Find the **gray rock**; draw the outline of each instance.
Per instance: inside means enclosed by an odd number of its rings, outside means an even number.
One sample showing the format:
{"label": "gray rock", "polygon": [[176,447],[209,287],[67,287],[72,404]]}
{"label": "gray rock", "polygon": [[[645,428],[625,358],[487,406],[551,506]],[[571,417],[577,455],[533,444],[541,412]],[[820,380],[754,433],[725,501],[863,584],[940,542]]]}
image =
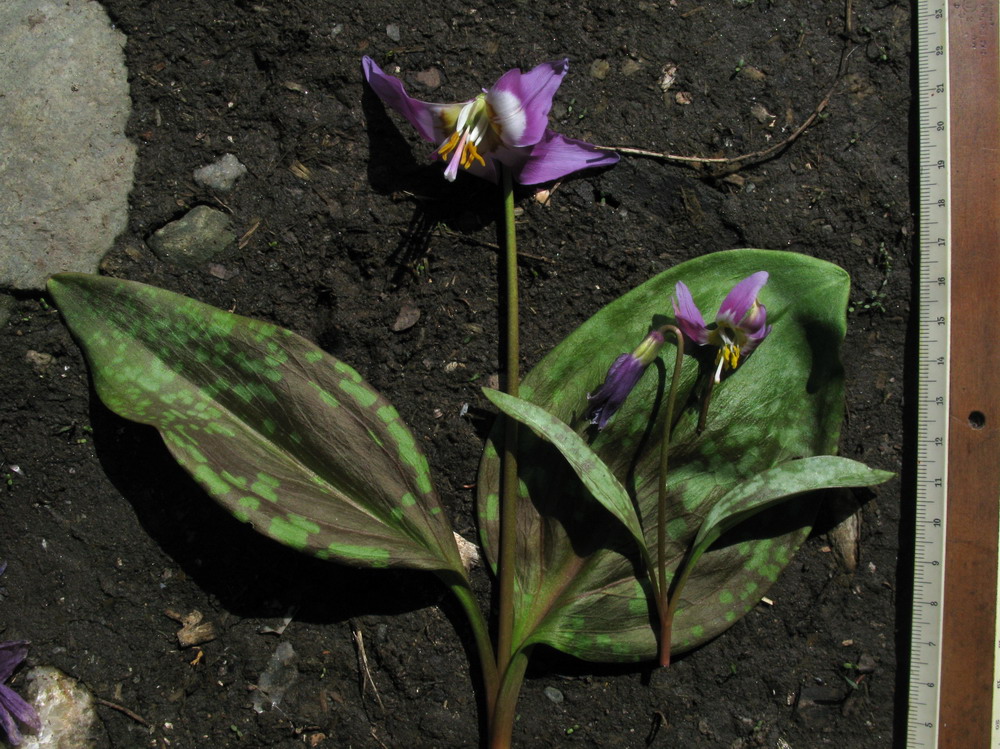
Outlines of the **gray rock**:
{"label": "gray rock", "polygon": [[181,218],[166,225],[154,233],[149,242],[151,249],[161,260],[187,267],[197,267],[210,261],[235,241],[237,236],[232,232],[230,218],[220,211],[204,206],[196,206]]}
{"label": "gray rock", "polygon": [[26,697],[34,704],[43,725],[38,735],[25,735],[21,749],[91,749],[96,746],[95,726],[97,717],[94,707],[92,694],[80,683],[54,667],[43,666],[32,669],[27,675],[28,688]]}
{"label": "gray rock", "polygon": [[245,175],[248,171],[245,165],[240,162],[235,155],[227,153],[215,162],[195,170],[193,174],[194,181],[199,185],[221,192],[226,192],[231,190],[236,180]]}
{"label": "gray rock", "polygon": [[564,694],[558,689],[552,686],[548,686],[543,689],[544,695],[551,701],[556,704],[561,704],[564,700]]}
{"label": "gray rock", "polygon": [[130,109],[129,90],[123,56],[124,35],[112,28],[101,4],[84,0],[5,0],[0,3],[0,287],[41,290],[48,275],[61,271],[96,272],[100,260],[126,225],[128,196],[132,183],[136,147],[123,136]]}

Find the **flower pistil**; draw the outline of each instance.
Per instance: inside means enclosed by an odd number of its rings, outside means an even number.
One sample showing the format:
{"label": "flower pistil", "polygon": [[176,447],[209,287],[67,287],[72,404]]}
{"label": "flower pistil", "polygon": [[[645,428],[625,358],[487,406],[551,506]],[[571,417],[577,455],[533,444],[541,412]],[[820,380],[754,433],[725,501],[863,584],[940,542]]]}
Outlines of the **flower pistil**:
{"label": "flower pistil", "polygon": [[[489,113],[489,106],[484,92],[463,105],[454,124],[454,129],[436,151],[448,164],[444,172],[447,179],[454,180],[460,165],[467,170],[476,162],[485,167],[486,161],[477,149],[493,126]],[[452,123],[448,122],[451,114],[451,110],[443,109],[440,114],[446,130],[452,130]],[[454,159],[448,160],[454,151]]]}

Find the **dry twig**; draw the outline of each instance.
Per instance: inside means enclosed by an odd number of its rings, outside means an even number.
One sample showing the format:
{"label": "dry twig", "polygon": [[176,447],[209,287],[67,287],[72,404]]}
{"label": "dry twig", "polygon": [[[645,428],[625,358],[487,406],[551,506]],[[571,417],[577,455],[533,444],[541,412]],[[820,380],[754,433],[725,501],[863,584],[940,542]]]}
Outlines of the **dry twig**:
{"label": "dry twig", "polygon": [[709,157],[685,156],[629,147],[597,147],[603,150],[613,151],[623,154],[641,156],[690,165],[705,165],[722,167],[718,173],[722,174],[729,173],[743,166],[744,162],[760,161],[789,146],[807,129],[811,126],[828,105],[833,92],[832,87],[809,116],[785,139],[764,149],[733,157]]}
{"label": "dry twig", "polygon": [[785,139],[766,148],[734,157],[710,157],[686,156],[629,147],[610,147],[596,146],[602,150],[613,151],[623,154],[653,158],[693,166],[713,166],[718,168],[714,174],[718,176],[733,173],[749,162],[759,162],[788,147],[796,140],[811,126],[827,107],[835,90],[843,75],[847,60],[851,53],[845,51],[842,55],[834,81],[830,88],[808,117]]}
{"label": "dry twig", "polygon": [[151,728],[151,724],[133,711],[123,706],[95,696],[95,701],[100,704],[120,712],[147,728]]}
{"label": "dry twig", "polygon": [[359,627],[352,625],[352,636],[356,647],[360,674],[361,674],[361,686],[362,698],[364,695],[369,684],[380,707],[383,711],[385,709],[370,671],[366,654],[363,635]]}

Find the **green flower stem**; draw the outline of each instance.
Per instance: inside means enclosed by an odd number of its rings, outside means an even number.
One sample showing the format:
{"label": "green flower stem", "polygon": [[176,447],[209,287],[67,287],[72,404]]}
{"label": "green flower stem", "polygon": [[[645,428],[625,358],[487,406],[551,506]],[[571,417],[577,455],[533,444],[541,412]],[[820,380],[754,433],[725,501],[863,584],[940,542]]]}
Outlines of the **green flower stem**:
{"label": "green flower stem", "polygon": [[[445,579],[446,583],[455,595],[466,614],[472,629],[486,691],[485,698],[487,725],[492,724],[495,703],[499,687],[499,677],[488,625],[476,598],[465,578],[459,579]],[[449,578],[458,577],[450,574]]]}
{"label": "green flower stem", "polygon": [[[498,605],[497,664],[498,672],[502,674],[507,671],[513,651],[514,596],[518,489],[517,452],[518,430],[515,419],[505,418],[500,517],[500,539],[498,569],[499,585]],[[517,255],[514,221],[514,205],[511,173],[507,167],[498,164],[501,173],[505,223],[504,234],[506,284],[506,393],[515,396],[519,395],[519,333]]]}
{"label": "green flower stem", "polygon": [[532,647],[529,645],[513,654],[507,668],[504,672],[497,697],[493,720],[490,730],[489,745],[490,749],[510,749],[512,741],[513,726],[516,716],[516,707],[519,694],[523,681]]}
{"label": "green flower stem", "polygon": [[676,339],[676,348],[675,363],[664,417],[659,459],[659,472],[657,522],[657,607],[661,627],[659,644],[660,648],[659,657],[661,666],[667,666],[670,660],[672,617],[673,612],[668,608],[666,572],[667,481],[670,445],[677,391],[681,376],[684,356],[684,336],[676,326],[667,325],[660,328],[661,334],[672,333]]}

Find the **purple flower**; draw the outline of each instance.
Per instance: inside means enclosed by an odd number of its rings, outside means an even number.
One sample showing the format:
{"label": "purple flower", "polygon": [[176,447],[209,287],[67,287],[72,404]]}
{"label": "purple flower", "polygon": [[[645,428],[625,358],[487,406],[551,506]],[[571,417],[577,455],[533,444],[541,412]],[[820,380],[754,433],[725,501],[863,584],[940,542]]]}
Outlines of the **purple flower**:
{"label": "purple flower", "polygon": [[761,271],[753,274],[735,285],[724,300],[712,325],[706,325],[703,317],[693,300],[691,293],[683,282],[677,282],[673,306],[678,325],[686,338],[701,346],[708,345],[717,347],[715,382],[718,383],[724,370],[735,370],[739,363],[741,356],[746,357],[769,334],[771,327],[766,324],[766,309],[757,299],[758,294],[769,278],[768,272]]}
{"label": "purple flower", "polygon": [[439,145],[435,154],[446,162],[445,177],[452,182],[461,167],[480,177],[496,181],[495,161],[509,167],[516,182],[528,185],[551,181],[581,169],[612,165],[620,159],[617,154],[601,151],[589,144],[560,135],[546,128],[553,97],[568,69],[568,59],[541,64],[524,74],[518,69],[509,70],[491,87],[470,100],[452,104],[427,103],[410,97],[399,79],[387,74],[367,55],[362,62],[365,79],[383,102],[406,118],[425,140]]}
{"label": "purple flower", "polygon": [[621,406],[641,377],[647,366],[656,359],[664,343],[664,335],[658,331],[651,331],[636,350],[629,354],[621,354],[611,366],[602,385],[593,393],[586,395],[590,403],[587,414],[592,424],[596,424],[602,431],[610,419]]}
{"label": "purple flower", "polygon": [[41,729],[40,719],[35,709],[12,689],[4,683],[11,675],[15,669],[26,657],[28,650],[26,641],[0,642],[0,723],[6,734],[8,742],[15,747],[21,744],[22,735],[16,723],[20,723],[31,732],[36,733]]}

